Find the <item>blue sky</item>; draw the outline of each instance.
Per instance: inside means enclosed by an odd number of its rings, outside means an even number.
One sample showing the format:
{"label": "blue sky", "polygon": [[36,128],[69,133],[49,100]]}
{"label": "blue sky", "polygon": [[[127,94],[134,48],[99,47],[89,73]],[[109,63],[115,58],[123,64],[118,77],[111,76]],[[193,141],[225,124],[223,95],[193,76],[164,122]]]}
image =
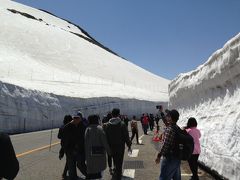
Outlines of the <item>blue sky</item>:
{"label": "blue sky", "polygon": [[139,66],[153,73],[168,79],[173,79],[180,73],[189,71],[204,63],[212,53],[223,46],[225,42],[240,32],[240,0],[156,0],[66,0],[62,1],[52,0],[16,0],[17,2],[37,8],[43,9],[79,25],[97,40],[123,57]]}

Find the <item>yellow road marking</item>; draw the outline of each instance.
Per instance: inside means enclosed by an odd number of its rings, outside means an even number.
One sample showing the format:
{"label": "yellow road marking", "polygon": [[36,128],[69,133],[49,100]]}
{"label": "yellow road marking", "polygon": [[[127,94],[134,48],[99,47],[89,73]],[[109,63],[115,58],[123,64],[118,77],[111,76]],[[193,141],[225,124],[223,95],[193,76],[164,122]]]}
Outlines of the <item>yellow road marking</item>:
{"label": "yellow road marking", "polygon": [[32,153],[38,151],[49,148],[50,146],[54,146],[60,144],[60,140],[59,142],[52,143],[51,145],[47,145],[42,147],[27,151],[16,155],[16,157],[21,157]]}

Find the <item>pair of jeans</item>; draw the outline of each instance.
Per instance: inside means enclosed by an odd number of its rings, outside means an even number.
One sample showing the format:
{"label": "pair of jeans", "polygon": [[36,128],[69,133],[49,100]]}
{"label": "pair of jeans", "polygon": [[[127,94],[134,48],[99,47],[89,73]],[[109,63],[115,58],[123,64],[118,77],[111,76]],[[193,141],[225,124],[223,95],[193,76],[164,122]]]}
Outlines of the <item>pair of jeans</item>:
{"label": "pair of jeans", "polygon": [[150,122],[149,125],[151,131],[153,131],[154,126],[154,122]]}
{"label": "pair of jeans", "polygon": [[189,160],[188,159],[189,166],[193,175],[192,174],[192,178],[193,180],[197,180],[199,179],[198,174],[198,163],[197,163],[199,156],[199,154],[192,154]]}
{"label": "pair of jeans", "polygon": [[175,157],[171,156],[166,156],[168,157],[163,157],[162,161],[161,159],[160,173],[159,180],[172,180],[170,179],[177,180],[181,180],[181,172],[180,168],[181,160],[180,160]]}
{"label": "pair of jeans", "polygon": [[112,154],[114,165],[114,173],[112,179],[115,180],[121,180],[122,174],[122,169],[124,154],[124,145],[122,149],[122,147],[116,148],[118,147],[112,148]]}
{"label": "pair of jeans", "polygon": [[69,175],[69,179],[72,180],[78,179],[76,168],[77,166],[78,168],[84,176],[87,176],[87,168],[85,162],[85,155],[83,154],[70,153],[66,153],[66,155],[67,161],[66,159]]}
{"label": "pair of jeans", "polygon": [[147,135],[148,125],[149,124],[143,124],[143,130],[145,135]]}
{"label": "pair of jeans", "polygon": [[132,131],[131,142],[133,140],[135,135],[136,135],[136,140],[137,144],[139,144],[138,135],[138,130],[136,129],[132,129]]}

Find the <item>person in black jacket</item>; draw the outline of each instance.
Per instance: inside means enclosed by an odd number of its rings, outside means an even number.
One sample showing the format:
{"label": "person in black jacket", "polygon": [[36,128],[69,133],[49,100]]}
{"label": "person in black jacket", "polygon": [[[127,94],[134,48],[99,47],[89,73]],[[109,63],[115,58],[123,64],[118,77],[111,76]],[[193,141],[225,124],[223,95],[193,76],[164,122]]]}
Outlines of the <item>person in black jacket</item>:
{"label": "person in black jacket", "polygon": [[149,119],[149,126],[151,131],[153,131],[154,125],[154,118],[153,114],[150,114]]}
{"label": "person in black jacket", "polygon": [[104,117],[102,120],[102,126],[105,122],[106,124],[112,117],[112,116],[111,112],[107,112],[109,113],[105,116]]}
{"label": "person in black jacket", "polygon": [[[105,130],[105,127],[109,121],[112,117],[112,113],[110,112],[108,112],[107,116],[104,117],[102,121],[103,130],[104,128]],[[113,160],[112,156],[108,154],[107,157],[108,165],[109,169],[109,173],[112,175],[113,175],[113,171],[112,164]]]}
{"label": "person in black jacket", "polygon": [[118,109],[113,109],[112,112],[112,117],[106,125],[105,128],[105,130],[108,142],[109,145],[111,150],[114,164],[114,170],[113,177],[111,177],[115,180],[121,180],[122,172],[122,167],[124,155],[125,147],[125,145],[126,143],[130,151],[131,147],[131,142],[130,140],[128,131],[126,126],[124,122],[123,123],[119,117],[120,113],[120,110]]}
{"label": "person in black jacket", "polygon": [[129,120],[127,115],[124,115],[123,118],[123,120],[128,130],[128,124]]}
{"label": "person in black jacket", "polygon": [[[66,125],[72,121],[72,116],[70,115],[65,115],[63,122],[63,125],[59,128],[58,137],[61,141],[61,147],[59,153],[59,159],[61,160],[63,158],[64,154],[63,139],[63,130]],[[67,165],[67,161],[66,161],[64,169],[62,176],[63,179],[67,178],[66,177],[66,176],[68,169]]]}
{"label": "person in black jacket", "polygon": [[19,170],[19,163],[16,157],[16,155],[11,141],[9,135],[4,133],[0,133],[0,179],[4,178],[9,180],[13,180],[16,176]]}
{"label": "person in black jacket", "polygon": [[78,179],[76,169],[76,165],[84,176],[88,175],[87,174],[85,160],[85,153],[84,140],[85,132],[86,128],[82,121],[83,117],[81,112],[77,112],[73,117],[73,120],[69,123],[63,128],[63,134],[62,138],[64,151],[65,151],[67,164],[69,173],[69,178],[70,180],[74,180]]}

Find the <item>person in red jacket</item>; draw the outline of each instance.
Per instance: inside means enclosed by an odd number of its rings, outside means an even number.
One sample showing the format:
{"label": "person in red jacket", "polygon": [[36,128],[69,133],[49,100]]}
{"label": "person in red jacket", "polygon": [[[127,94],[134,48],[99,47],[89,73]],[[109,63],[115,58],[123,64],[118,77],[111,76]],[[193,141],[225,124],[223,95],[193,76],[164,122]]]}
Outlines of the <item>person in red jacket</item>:
{"label": "person in red jacket", "polygon": [[149,122],[149,116],[148,118],[147,114],[145,114],[142,121],[143,125],[144,134],[147,135],[147,133]]}

